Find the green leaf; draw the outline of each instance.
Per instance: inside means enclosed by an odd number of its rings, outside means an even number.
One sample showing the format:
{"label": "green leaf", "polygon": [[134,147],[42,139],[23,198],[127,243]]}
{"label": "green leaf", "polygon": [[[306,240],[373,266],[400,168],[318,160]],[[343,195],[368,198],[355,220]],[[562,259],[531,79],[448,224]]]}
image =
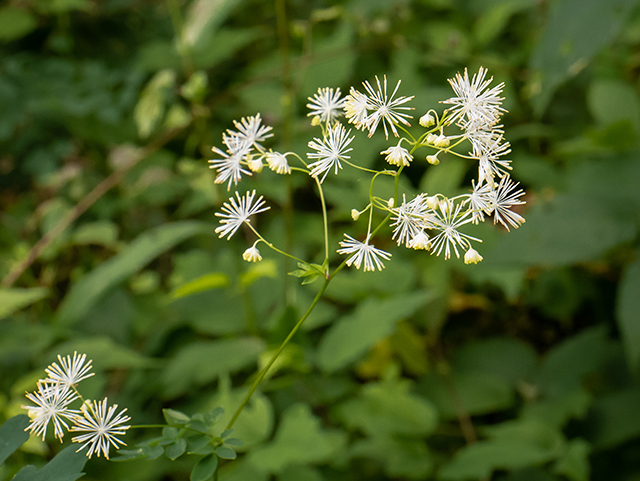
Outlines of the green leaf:
{"label": "green leaf", "polygon": [[394,380],[367,384],[362,389],[358,398],[349,400],[341,405],[339,411],[342,418],[347,426],[356,427],[368,434],[375,435],[388,435],[393,434],[406,435],[425,436],[432,433],[438,425],[438,413],[434,406],[427,400],[415,394],[410,392],[410,383],[406,381],[398,381]]}
{"label": "green leaf", "polygon": [[188,454],[192,454],[207,455],[213,453],[214,449],[211,443],[212,439],[211,435],[205,434],[198,434],[189,438],[188,443]]}
{"label": "green leaf", "polygon": [[237,456],[236,452],[232,448],[224,446],[222,446],[215,449],[215,454],[222,459],[228,459],[232,460],[237,458]]}
{"label": "green leaf", "polygon": [[82,470],[88,459],[85,451],[77,452],[77,446],[68,446],[57,454],[55,457],[44,466],[38,470],[34,466],[30,465],[23,467],[15,476],[11,481],[74,481],[84,475]]}
{"label": "green leaf", "polygon": [[183,426],[190,421],[190,417],[183,412],[167,408],[163,409],[163,415],[167,423],[167,424],[175,426]]}
{"label": "green leaf", "polygon": [[318,348],[318,363],[321,369],[326,372],[332,372],[355,360],[370,349],[376,342],[393,333],[397,322],[412,315],[415,311],[431,300],[431,294],[423,292],[414,292],[410,294],[399,295],[387,300],[369,299],[360,305],[353,314],[342,318],[329,328],[322,338]]}
{"label": "green leaf", "polygon": [[220,25],[226,18],[234,7],[241,2],[238,0],[196,0],[190,3],[189,8],[185,16],[185,20],[182,33],[185,44],[190,48],[197,47],[203,44],[210,44],[210,40],[214,35]]}
{"label": "green leaf", "polygon": [[34,15],[24,9],[8,6],[0,8],[0,42],[7,42],[21,38],[33,30],[37,27],[37,21]]}
{"label": "green leaf", "polygon": [[531,91],[536,93],[532,100],[535,112],[539,117],[543,113],[558,86],[570,77],[577,75],[600,49],[611,42],[616,36],[630,11],[636,4],[636,0],[560,0],[550,4],[550,13],[538,44],[531,57],[531,67],[535,74]]}
{"label": "green leaf", "polygon": [[171,359],[162,375],[165,395],[170,398],[183,394],[193,387],[203,385],[223,374],[234,372],[254,364],[265,347],[264,341],[259,338],[245,338],[224,339],[216,341],[204,341],[188,344]]}
{"label": "green leaf", "polygon": [[0,426],[0,465],[2,465],[6,459],[24,443],[29,439],[29,433],[25,431],[30,422],[28,415],[19,415],[8,419],[5,423]]}
{"label": "green leaf", "polygon": [[640,257],[640,253],[638,251],[636,261],[625,267],[618,289],[618,294],[616,304],[616,320],[621,336],[628,362],[632,369],[637,370],[640,366]]}
{"label": "green leaf", "polygon": [[213,454],[201,458],[196,464],[192,470],[190,477],[190,481],[210,481],[212,478],[218,466],[218,457]]}
{"label": "green leaf", "polygon": [[553,469],[554,472],[565,476],[572,481],[588,481],[590,478],[590,469],[589,456],[591,449],[589,443],[581,439],[574,439],[568,443],[566,450],[560,458],[556,462]]}
{"label": "green leaf", "polygon": [[640,435],[640,398],[640,389],[632,388],[601,396],[595,399],[586,422],[590,429],[588,439],[595,449],[609,449],[636,437]]}
{"label": "green leaf", "polygon": [[227,287],[229,284],[229,279],[227,275],[223,273],[210,273],[199,277],[177,288],[170,293],[170,298],[174,300],[191,295],[213,289],[217,289]]}
{"label": "green leaf", "polygon": [[65,326],[70,326],[81,320],[98,301],[110,290],[144,267],[159,255],[183,241],[198,234],[212,234],[213,230],[208,224],[194,221],[183,221],[161,225],[147,231],[139,236],[117,255],[102,264],[83,277],[71,287],[70,291],[63,300],[56,317],[58,324]]}
{"label": "green leaf", "polygon": [[165,113],[167,103],[174,87],[175,87],[176,77],[175,71],[168,69],[158,71],[155,75],[149,82],[143,91],[138,102],[135,107],[134,113],[134,117],[140,138],[147,138],[153,131],[162,119]]}
{"label": "green leaf", "polygon": [[605,125],[609,125],[618,122],[628,120],[637,128],[640,121],[640,101],[636,92],[631,86],[618,80],[595,80],[590,86],[587,99],[591,113],[600,124]]}
{"label": "green leaf", "polygon": [[88,358],[92,359],[95,365],[103,369],[128,368],[146,368],[157,367],[159,363],[157,360],[146,357],[134,350],[121,345],[116,344],[112,339],[106,337],[88,338],[77,338],[57,345],[51,351],[49,357],[53,359],[58,353],[73,353],[74,351],[86,353]]}
{"label": "green leaf", "polygon": [[0,319],[6,318],[15,312],[36,302],[49,296],[51,292],[46,288],[0,288]]}
{"label": "green leaf", "polygon": [[365,457],[374,462],[383,461],[385,473],[392,478],[404,478],[420,480],[427,479],[435,466],[434,458],[429,451],[424,441],[417,439],[411,439],[403,438],[399,439],[383,436],[376,436],[362,440],[356,441],[350,451],[351,455],[355,457]]}
{"label": "green leaf", "polygon": [[273,441],[268,445],[256,448],[248,454],[249,462],[256,467],[274,473],[280,472],[289,465],[298,464],[311,464],[327,462],[333,458],[343,447],[346,440],[343,433],[332,430],[322,429],[320,420],[311,413],[309,407],[303,404],[294,404],[283,413],[281,423]]}
{"label": "green leaf", "polygon": [[185,453],[187,445],[187,441],[183,438],[180,438],[172,444],[166,447],[164,453],[170,460],[174,461]]}

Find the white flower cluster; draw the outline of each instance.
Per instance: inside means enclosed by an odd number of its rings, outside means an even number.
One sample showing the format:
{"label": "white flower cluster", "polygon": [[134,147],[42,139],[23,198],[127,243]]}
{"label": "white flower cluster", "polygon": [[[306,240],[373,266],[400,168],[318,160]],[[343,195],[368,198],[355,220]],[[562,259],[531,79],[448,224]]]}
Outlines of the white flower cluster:
{"label": "white flower cluster", "polygon": [[115,436],[124,435],[131,426],[125,425],[131,418],[125,415],[126,408],[116,414],[117,404],[107,407],[107,398],[97,401],[84,400],[79,409],[72,409],[68,406],[81,397],[76,388],[79,382],[94,375],[91,371],[91,360],[86,362],[86,354],[78,355],[75,351],[73,356],[62,357],[58,355],[59,364],[55,362],[46,368],[47,378],[38,381],[36,391],[31,393],[27,392],[25,397],[35,405],[21,407],[27,410],[31,420],[27,430],[38,436],[44,441],[49,423],[53,424],[54,436],[62,442],[64,434],[63,428],[70,432],[84,433],[72,438],[72,442],[84,443],[76,452],[88,447],[87,455],[90,459],[94,452],[98,457],[102,453],[108,460],[110,445],[117,449],[125,443]]}
{"label": "white flower cluster", "polygon": [[[459,258],[463,251],[465,263],[476,263],[483,259],[470,243],[483,241],[459,231],[464,224],[483,222],[488,215],[507,229],[519,227],[525,219],[512,208],[525,203],[521,198],[525,193],[510,179],[511,161],[502,158],[511,151],[499,121],[505,110],[501,105],[504,83],[490,88],[492,78],[486,79],[487,71],[483,67],[470,79],[467,70],[449,81],[456,95],[441,103],[452,105],[440,116],[432,109],[421,117],[418,123],[424,130],[417,136],[409,132],[412,107],[405,105],[415,97],[396,96],[401,84],[399,80],[389,96],[386,75],[381,82],[377,76],[374,87],[367,81],[363,83],[365,93],[351,87],[348,95],[342,99],[340,89],[322,88],[307,103],[313,126],[321,126],[323,135],[308,142],[307,162],[294,153],[280,154],[263,148],[259,143],[271,136],[269,127],[260,125],[260,114],[234,123],[240,132],[228,131],[223,136],[223,142],[227,147],[227,153],[213,147],[222,159],[209,161],[219,171],[215,182],[237,183],[243,173],[260,172],[263,158],[271,170],[279,174],[289,174],[294,170],[305,172],[315,180],[320,190],[331,170],[336,176],[345,164],[364,171],[372,172],[351,162],[350,145],[354,138],[340,120],[341,115],[358,130],[367,130],[370,138],[381,124],[387,141],[390,133],[399,138],[398,143],[380,152],[394,169],[377,172],[372,182],[378,174],[396,177],[396,196],[387,201],[372,196],[369,205],[362,211],[352,209],[352,216],[356,221],[363,212],[369,211],[369,224],[365,241],[361,242],[346,234],[337,253],[350,256],[345,263],[367,271],[385,268],[382,262],[392,255],[373,246],[370,239],[378,229],[371,229],[373,212],[377,209],[385,212],[393,230],[392,239],[408,248],[426,250],[450,259],[452,252]],[[408,202],[404,194],[400,206],[397,179],[403,169],[413,164],[415,151],[421,147],[433,150],[425,158],[430,165],[439,165],[442,152],[478,162],[478,178],[472,182],[472,193],[449,198],[441,194],[421,193]],[[250,224],[249,216],[267,210],[261,197],[254,203],[255,191],[231,198],[217,215],[222,218],[216,232],[229,239],[243,223],[249,226],[260,239],[242,255],[246,261],[256,262],[262,259],[256,247],[257,242],[266,242]],[[467,140],[471,146],[467,155],[460,154],[458,146]],[[286,159],[291,155],[300,161],[301,167],[291,167]],[[462,133],[444,134],[454,124]]]}

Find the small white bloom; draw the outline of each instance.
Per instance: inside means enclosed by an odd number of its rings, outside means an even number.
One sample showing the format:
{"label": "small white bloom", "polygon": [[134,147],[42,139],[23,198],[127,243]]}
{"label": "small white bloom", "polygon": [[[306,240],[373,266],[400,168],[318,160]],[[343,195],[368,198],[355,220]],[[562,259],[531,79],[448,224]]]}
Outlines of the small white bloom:
{"label": "small white bloom", "polygon": [[94,375],[94,373],[90,373],[92,360],[89,360],[85,365],[86,354],[79,355],[74,351],[73,358],[70,355],[63,359],[59,354],[57,357],[60,365],[54,362],[44,370],[48,375],[50,380],[67,387],[70,387],[85,379]]}
{"label": "small white bloom", "polygon": [[131,419],[129,416],[124,415],[126,408],[114,416],[118,406],[114,404],[107,409],[107,397],[102,402],[86,401],[81,408],[82,416],[76,416],[75,423],[70,430],[74,432],[85,432],[87,433],[72,438],[72,442],[84,443],[76,452],[80,451],[90,445],[87,455],[89,459],[95,452],[99,458],[101,451],[105,458],[109,460],[109,453],[110,445],[119,450],[120,445],[127,445],[115,436],[118,435],[124,435],[131,426],[123,425]]}
{"label": "small white bloom", "polygon": [[433,155],[427,155],[426,159],[429,164],[433,165],[437,165],[441,162],[440,161],[437,156],[437,154]]}
{"label": "small white bloom", "polygon": [[488,207],[485,211],[488,214],[494,213],[494,224],[500,222],[508,231],[510,226],[517,228],[526,221],[522,216],[511,210],[512,206],[525,204],[526,203],[518,198],[525,194],[523,189],[515,190],[519,184],[512,181],[509,176],[505,176],[501,180],[496,190],[490,191],[487,195],[489,200]]}
{"label": "small white bloom", "polygon": [[410,248],[413,239],[426,229],[431,228],[432,215],[431,210],[427,204],[425,194],[420,194],[410,201],[406,203],[406,199],[403,195],[403,203],[397,208],[392,209],[391,227],[395,227],[391,239],[396,241],[398,245],[405,244],[405,246]]}
{"label": "small white bloom", "polygon": [[431,247],[431,242],[429,237],[424,230],[420,230],[410,241],[407,247],[417,250],[429,250]]}
{"label": "small white bloom", "polygon": [[263,156],[261,155],[253,157],[247,161],[247,164],[249,168],[252,172],[259,173],[261,172],[264,166],[262,160]]}
{"label": "small white bloom", "polygon": [[347,148],[349,144],[353,141],[354,137],[348,137],[349,132],[339,123],[328,129],[328,135],[322,139],[316,138],[308,143],[309,148],[316,150],[318,152],[307,153],[308,159],[319,159],[315,162],[311,163],[308,167],[312,169],[310,173],[311,176],[317,178],[320,174],[324,174],[319,182],[323,182],[331,168],[334,167],[336,176],[342,166],[340,161],[351,158],[346,153],[350,152],[353,148]]}
{"label": "small white bloom", "polygon": [[271,209],[269,206],[263,207],[264,203],[263,197],[261,195],[253,205],[253,200],[256,193],[254,189],[251,193],[247,192],[242,198],[236,191],[236,197],[238,202],[232,197],[224,203],[221,209],[224,213],[215,213],[215,215],[222,218],[220,221],[221,226],[216,228],[214,232],[219,233],[220,238],[227,236],[228,241],[242,224],[250,222],[249,216]]}
{"label": "small white bloom", "polygon": [[227,130],[230,136],[236,136],[243,142],[249,145],[262,149],[262,145],[259,143],[274,135],[269,131],[273,130],[271,126],[266,126],[261,124],[261,118],[259,112],[256,116],[242,117],[240,122],[234,120],[233,122],[238,131]]}
{"label": "small white bloom", "polygon": [[419,120],[419,125],[425,128],[431,127],[431,126],[435,125],[435,118],[429,113],[425,113]]}
{"label": "small white bloom", "polygon": [[341,92],[339,88],[335,89],[331,88],[319,88],[317,93],[307,99],[311,102],[307,106],[311,111],[306,115],[311,117],[318,118],[320,122],[326,122],[330,123],[343,114],[341,110],[344,109],[345,99],[341,99]]}
{"label": "small white bloom", "polygon": [[465,224],[469,223],[472,219],[470,211],[460,212],[464,204],[458,204],[454,209],[451,201],[440,202],[439,211],[435,211],[434,222],[435,229],[440,230],[438,234],[432,238],[432,254],[440,255],[444,250],[444,258],[448,260],[451,256],[451,248],[459,259],[458,246],[465,249],[469,248],[469,240],[473,240],[479,242],[483,242],[479,239],[459,232],[458,229]]}
{"label": "small white bloom", "polygon": [[289,165],[285,155],[277,152],[269,152],[266,156],[266,160],[269,168],[273,171],[279,174],[291,174],[291,168]]}
{"label": "small white bloom", "polygon": [[436,134],[430,133],[426,135],[426,142],[433,145],[438,137]]}
{"label": "small white bloom", "polygon": [[484,221],[484,211],[489,209],[491,199],[488,194],[492,191],[490,184],[486,183],[482,184],[475,184],[474,180],[472,180],[473,192],[469,196],[470,208],[472,212],[472,223],[476,224],[480,221]]}
{"label": "small white bloom", "polygon": [[410,127],[410,123],[406,119],[413,118],[409,115],[398,111],[401,110],[412,110],[413,108],[400,105],[412,100],[414,96],[406,97],[400,97],[393,99],[401,83],[400,79],[390,97],[387,94],[387,80],[385,75],[383,79],[383,87],[376,75],[377,90],[374,90],[368,81],[364,82],[363,84],[368,94],[368,102],[372,111],[367,117],[365,121],[366,127],[369,131],[369,138],[373,135],[379,123],[382,121],[385,133],[385,136],[388,140],[388,133],[387,124],[395,137],[399,136],[395,125],[400,123]]}
{"label": "small white bloom", "polygon": [[439,199],[437,195],[432,195],[434,196],[428,196],[426,199],[426,203],[429,208],[433,210],[437,209],[439,206]]}
{"label": "small white bloom", "polygon": [[345,113],[345,117],[348,121],[350,123],[354,124],[355,128],[364,130],[367,117],[368,117],[368,110],[373,108],[370,104],[367,96],[352,87],[351,86],[349,95],[345,99],[344,107]]}
{"label": "small white bloom", "polygon": [[382,155],[386,155],[385,159],[389,164],[397,166],[409,166],[411,161],[413,160],[413,157],[406,148],[402,147],[399,142],[398,145],[389,147],[389,148],[381,152]]}
{"label": "small white bloom", "polygon": [[368,245],[369,238],[363,243],[345,234],[346,240],[339,243],[342,248],[337,251],[340,254],[353,255],[345,261],[348,266],[354,265],[358,270],[364,262],[364,271],[375,271],[375,269],[382,270],[384,266],[378,257],[386,260],[390,260],[391,254],[376,248],[372,245]]}
{"label": "small white bloom", "polygon": [[258,249],[254,246],[251,247],[245,250],[242,256],[245,261],[250,262],[258,262],[262,260],[262,258]]}
{"label": "small white bloom", "polygon": [[68,409],[68,405],[79,397],[66,385],[51,381],[39,381],[37,385],[37,391],[32,393],[26,393],[26,398],[35,404],[35,406],[20,406],[24,409],[26,409],[31,420],[29,425],[26,429],[45,440],[46,431],[50,420],[53,424],[54,430],[54,437],[62,441],[64,434],[63,427],[68,430],[70,429],[65,420],[73,421],[75,415],[78,411]]}
{"label": "small white bloom", "polygon": [[448,137],[443,134],[441,134],[435,138],[433,142],[434,145],[439,148],[445,148],[449,146],[450,145],[450,141]]}
{"label": "small white bloom", "polygon": [[493,79],[484,80],[488,70],[480,67],[479,72],[470,80],[466,67],[462,77],[458,72],[454,79],[449,79],[450,84],[457,95],[441,103],[454,105],[446,111],[450,114],[449,123],[457,123],[462,129],[483,127],[489,128],[497,123],[502,113],[507,111],[500,106],[503,99],[500,95],[504,86],[504,82],[488,90],[488,88]]}
{"label": "small white bloom", "polygon": [[469,248],[465,254],[464,256],[464,260],[465,264],[476,264],[481,261],[482,261],[483,257],[474,249],[473,248]]}
{"label": "small white bloom", "polygon": [[360,212],[356,209],[352,209],[351,212],[351,216],[354,221],[356,221],[358,220],[360,216]]}
{"label": "small white bloom", "polygon": [[223,141],[227,147],[226,153],[216,147],[212,147],[212,151],[221,156],[221,159],[212,159],[208,161],[211,169],[215,168],[218,172],[214,182],[220,184],[228,180],[228,184],[227,189],[230,190],[232,181],[236,185],[241,179],[241,174],[252,175],[250,171],[243,169],[241,162],[250,152],[252,148],[251,144],[243,140],[237,135],[230,135],[232,136],[223,135]]}

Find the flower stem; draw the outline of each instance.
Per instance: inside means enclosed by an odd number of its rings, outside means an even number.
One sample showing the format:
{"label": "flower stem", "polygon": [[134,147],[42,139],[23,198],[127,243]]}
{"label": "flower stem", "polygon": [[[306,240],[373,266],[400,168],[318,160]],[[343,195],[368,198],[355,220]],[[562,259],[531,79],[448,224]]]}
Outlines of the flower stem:
{"label": "flower stem", "polygon": [[[325,279],[321,288],[316,295],[313,301],[305,313],[293,328],[269,361],[266,366],[262,369],[257,377],[254,381],[249,391],[227,425],[225,430],[228,430],[232,428],[240,414],[248,403],[258,386],[274,363],[277,359],[288,343],[311,313],[318,303],[333,276],[333,275]],[[334,274],[338,271],[339,267]]]}

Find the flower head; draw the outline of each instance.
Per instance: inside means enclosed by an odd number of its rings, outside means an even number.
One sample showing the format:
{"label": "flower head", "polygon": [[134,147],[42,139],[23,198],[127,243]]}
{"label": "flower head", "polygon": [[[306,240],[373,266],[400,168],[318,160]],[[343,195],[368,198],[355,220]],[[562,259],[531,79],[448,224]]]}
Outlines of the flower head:
{"label": "flower head", "polygon": [[331,88],[319,88],[317,93],[312,97],[307,98],[310,102],[307,106],[311,111],[306,115],[310,117],[319,117],[320,122],[325,122],[330,123],[343,114],[342,110],[346,99],[341,99],[341,92],[339,88],[335,89]]}
{"label": "flower head", "polygon": [[520,183],[514,183],[508,175],[501,179],[500,183],[495,190],[490,191],[487,195],[488,199],[488,208],[484,210],[488,214],[494,213],[494,224],[500,222],[508,231],[510,226],[517,228],[526,220],[520,215],[510,209],[514,206],[526,203],[519,199],[524,193],[523,189],[515,190]]}
{"label": "flower head", "polygon": [[236,191],[237,202],[232,196],[228,201],[224,203],[221,209],[223,213],[215,213],[215,215],[222,218],[220,221],[221,226],[216,228],[214,232],[218,233],[220,238],[227,236],[228,241],[242,224],[250,222],[249,216],[271,209],[269,206],[263,207],[264,203],[263,197],[261,195],[254,204],[253,201],[256,193],[254,189],[251,193],[247,192],[242,198]]}
{"label": "flower head", "polygon": [[411,161],[413,157],[406,148],[402,147],[399,142],[398,145],[389,147],[389,148],[381,152],[381,154],[386,155],[385,159],[389,164],[397,166],[409,166]]}
{"label": "flower head", "polygon": [[227,135],[223,133],[223,142],[227,148],[226,152],[213,146],[212,151],[221,156],[221,159],[213,159],[209,160],[210,168],[215,168],[218,172],[214,182],[220,184],[228,180],[227,190],[230,190],[232,181],[236,185],[241,179],[241,174],[252,175],[251,172],[243,168],[241,162],[246,160],[246,158],[252,149],[252,144],[243,139],[237,134]]}
{"label": "flower head", "polygon": [[94,373],[89,373],[92,367],[90,359],[85,365],[86,354],[79,355],[74,351],[73,358],[70,355],[63,359],[59,354],[57,357],[60,365],[54,362],[44,370],[48,375],[50,380],[63,386],[70,387],[85,379],[94,375]]}
{"label": "flower head", "polygon": [[288,163],[285,155],[277,152],[269,152],[266,156],[266,160],[268,165],[271,170],[279,174],[291,174],[291,168]]}
{"label": "flower head", "polygon": [[426,204],[427,194],[420,194],[407,203],[403,195],[403,203],[398,207],[392,209],[391,226],[395,227],[391,238],[396,241],[398,245],[405,244],[405,246],[411,248],[415,238],[426,229],[431,228],[433,214],[431,212],[431,208]]}
{"label": "flower head", "polygon": [[403,110],[412,110],[412,107],[401,106],[415,97],[400,97],[393,99],[401,83],[400,79],[390,97],[387,94],[387,79],[385,74],[382,84],[376,75],[377,90],[375,90],[367,80],[363,84],[368,94],[368,108],[373,111],[366,118],[364,123],[369,132],[369,138],[373,135],[379,123],[383,123],[386,138],[388,139],[388,127],[397,138],[399,135],[395,126],[399,124],[410,125],[407,120],[412,116],[398,111]]}
{"label": "flower head", "polygon": [[114,416],[118,406],[114,404],[107,409],[107,397],[100,402],[92,401],[86,401],[81,408],[82,416],[78,415],[75,419],[75,424],[71,427],[70,431],[87,433],[72,438],[72,442],[85,443],[75,452],[78,452],[88,446],[90,447],[86,455],[90,458],[95,452],[99,458],[101,451],[106,459],[109,459],[109,453],[110,445],[119,450],[120,445],[127,445],[115,436],[118,435],[124,435],[130,427],[129,425],[122,425],[130,420],[130,416],[124,415],[126,408]]}
{"label": "flower head", "polygon": [[261,124],[261,117],[259,113],[255,116],[243,117],[240,122],[234,120],[233,122],[238,131],[234,131],[228,130],[229,135],[238,137],[240,141],[250,146],[254,146],[257,148],[262,150],[262,145],[259,143],[274,135],[269,131],[273,130],[271,126],[266,126]]}
{"label": "flower head", "polygon": [[364,262],[364,272],[376,270],[374,269],[382,270],[384,266],[378,257],[389,260],[392,255],[369,244],[369,236],[363,244],[345,233],[346,240],[339,243],[342,248],[337,251],[340,254],[352,254],[345,263],[349,266],[354,265],[358,270]]}
{"label": "flower head", "polygon": [[317,178],[320,174],[324,174],[320,182],[322,183],[326,177],[327,173],[334,167],[336,176],[339,168],[342,168],[340,161],[351,158],[346,153],[350,152],[353,148],[347,148],[354,138],[353,135],[350,139],[348,136],[350,132],[346,130],[342,124],[338,124],[328,129],[328,135],[322,139],[316,138],[308,143],[308,147],[317,151],[307,154],[308,159],[319,159],[307,166],[312,169],[310,173],[312,177]]}
{"label": "flower head", "polygon": [[482,261],[483,257],[474,249],[473,248],[469,248],[465,254],[464,256],[464,260],[465,264],[476,264],[481,261]]}
{"label": "flower head", "polygon": [[343,107],[345,111],[345,116],[349,123],[352,123],[358,129],[364,130],[366,121],[368,114],[368,110],[373,108],[370,104],[367,96],[351,86],[349,94],[345,99],[345,102]]}
{"label": "flower head", "polygon": [[466,67],[463,76],[457,73],[454,79],[449,79],[449,83],[455,92],[456,96],[442,102],[442,103],[454,105],[448,109],[450,124],[455,122],[463,129],[482,127],[486,128],[495,125],[505,110],[500,105],[503,99],[500,95],[504,86],[504,82],[488,90],[493,78],[485,80],[487,70],[481,67],[470,81]]}
{"label": "flower head", "polygon": [[438,210],[434,210],[433,228],[439,231],[432,239],[432,254],[440,255],[444,250],[444,259],[450,259],[452,248],[458,259],[460,257],[458,247],[460,247],[466,250],[470,245],[469,240],[473,240],[478,242],[482,242],[480,239],[464,234],[458,231],[461,226],[472,221],[469,210],[462,212],[463,203],[457,204],[455,208],[451,200],[441,201]]}
{"label": "flower head", "polygon": [[258,262],[262,260],[262,258],[258,249],[254,246],[251,247],[245,250],[242,256],[245,261],[250,262]]}
{"label": "flower head", "polygon": [[29,426],[25,429],[30,431],[37,436],[42,436],[42,440],[44,441],[49,422],[53,422],[54,433],[54,437],[58,438],[61,442],[64,435],[63,428],[70,430],[64,419],[73,421],[77,411],[68,408],[69,404],[78,398],[77,394],[66,385],[51,381],[39,381],[37,385],[37,391],[32,393],[26,393],[26,398],[35,404],[35,406],[21,406],[26,409],[31,420]]}

